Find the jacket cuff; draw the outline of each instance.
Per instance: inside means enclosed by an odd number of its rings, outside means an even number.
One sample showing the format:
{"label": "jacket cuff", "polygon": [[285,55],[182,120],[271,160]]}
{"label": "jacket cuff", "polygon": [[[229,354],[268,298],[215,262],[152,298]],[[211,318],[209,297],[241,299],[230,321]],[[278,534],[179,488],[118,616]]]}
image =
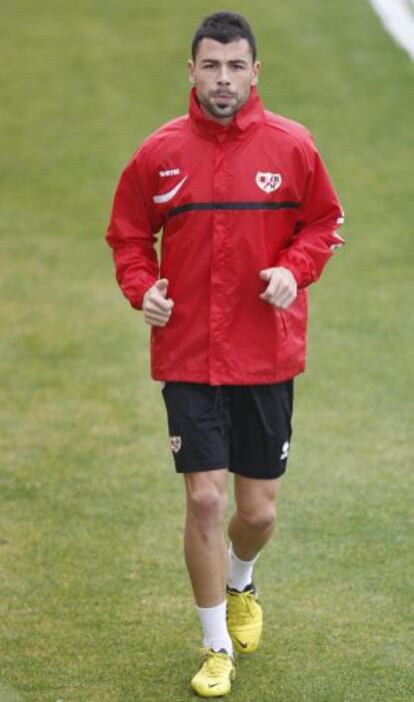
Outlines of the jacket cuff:
{"label": "jacket cuff", "polygon": [[142,310],[143,300],[145,293],[154,285],[157,280],[157,278],[148,277],[148,279],[144,281],[140,281],[139,283],[132,292],[125,290],[124,293],[133,308],[138,310]]}

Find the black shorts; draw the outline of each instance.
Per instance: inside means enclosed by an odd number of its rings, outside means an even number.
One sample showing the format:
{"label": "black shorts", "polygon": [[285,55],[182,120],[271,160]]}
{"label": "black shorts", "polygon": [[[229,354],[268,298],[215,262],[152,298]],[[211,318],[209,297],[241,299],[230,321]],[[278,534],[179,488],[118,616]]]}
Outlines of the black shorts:
{"label": "black shorts", "polygon": [[180,382],[167,382],[162,390],[167,412],[171,446],[177,472],[182,473],[196,472],[227,468],[233,472],[250,478],[267,479],[277,478],[285,472],[292,430],[291,425],[293,402],[293,379],[277,384],[246,386],[212,386],[204,384]]}

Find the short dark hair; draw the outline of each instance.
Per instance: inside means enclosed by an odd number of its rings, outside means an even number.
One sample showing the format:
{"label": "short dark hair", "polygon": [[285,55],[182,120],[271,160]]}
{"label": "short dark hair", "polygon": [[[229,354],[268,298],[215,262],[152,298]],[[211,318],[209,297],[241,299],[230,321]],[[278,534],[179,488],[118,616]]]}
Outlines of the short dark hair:
{"label": "short dark hair", "polygon": [[210,38],[222,43],[228,43],[238,39],[245,39],[248,41],[252,55],[253,63],[256,59],[257,53],[257,43],[251,27],[244,17],[236,13],[225,11],[218,11],[204,18],[194,34],[191,47],[193,60],[195,60],[199,43],[205,38]]}

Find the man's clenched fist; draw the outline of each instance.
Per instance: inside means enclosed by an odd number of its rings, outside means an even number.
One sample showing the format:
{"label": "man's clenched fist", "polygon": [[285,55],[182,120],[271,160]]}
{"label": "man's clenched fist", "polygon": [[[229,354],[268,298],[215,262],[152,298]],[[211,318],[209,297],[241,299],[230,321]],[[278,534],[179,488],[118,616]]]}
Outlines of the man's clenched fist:
{"label": "man's clenched fist", "polygon": [[159,279],[152,287],[148,289],[143,298],[143,302],[142,306],[145,322],[150,325],[158,327],[162,327],[166,325],[171,315],[174,303],[171,299],[167,297],[168,279]]}
{"label": "man's clenched fist", "polygon": [[267,288],[259,297],[264,301],[278,308],[285,309],[296,299],[297,293],[297,286],[295,278],[291,271],[283,267],[274,267],[260,271],[259,275],[262,280],[268,282]]}

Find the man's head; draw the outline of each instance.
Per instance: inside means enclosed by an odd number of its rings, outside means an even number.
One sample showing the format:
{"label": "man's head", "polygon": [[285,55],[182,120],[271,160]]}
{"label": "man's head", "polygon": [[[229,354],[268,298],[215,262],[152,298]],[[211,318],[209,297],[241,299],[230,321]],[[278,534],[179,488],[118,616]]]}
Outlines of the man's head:
{"label": "man's head", "polygon": [[204,19],[196,31],[192,43],[192,58],[188,63],[190,83],[195,86],[197,97],[204,112],[211,118],[224,124],[228,123],[248,99],[252,86],[257,84],[260,67],[260,62],[256,60],[257,49],[256,40],[250,27],[244,18],[237,14],[223,11],[214,13]]}

